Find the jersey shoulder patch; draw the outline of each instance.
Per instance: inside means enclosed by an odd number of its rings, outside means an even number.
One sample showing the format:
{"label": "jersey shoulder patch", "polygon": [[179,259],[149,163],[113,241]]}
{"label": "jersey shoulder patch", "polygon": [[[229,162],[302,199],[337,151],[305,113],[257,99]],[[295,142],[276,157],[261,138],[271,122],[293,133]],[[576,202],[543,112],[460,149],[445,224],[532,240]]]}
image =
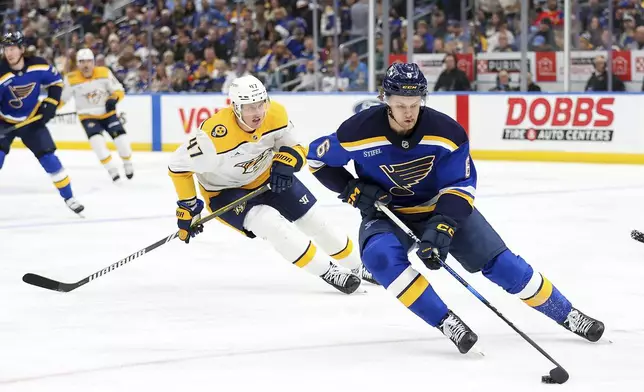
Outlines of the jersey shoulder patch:
{"label": "jersey shoulder patch", "polygon": [[250,135],[240,129],[236,122],[236,117],[232,109],[229,107],[219,111],[209,118],[204,121],[200,126],[200,130],[207,135],[215,147],[218,154],[222,154],[232,150],[249,141]]}
{"label": "jersey shoulder patch", "polygon": [[223,124],[217,124],[219,125],[215,125],[213,129],[210,134],[211,134],[211,137],[218,138],[223,137],[227,135],[228,131],[227,127]]}

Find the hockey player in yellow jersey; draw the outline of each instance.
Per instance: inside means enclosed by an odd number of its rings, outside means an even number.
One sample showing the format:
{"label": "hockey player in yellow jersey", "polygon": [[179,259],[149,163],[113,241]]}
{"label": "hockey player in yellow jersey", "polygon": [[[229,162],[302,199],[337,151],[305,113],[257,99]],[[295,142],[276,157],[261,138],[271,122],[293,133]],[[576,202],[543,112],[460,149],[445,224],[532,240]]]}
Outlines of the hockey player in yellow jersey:
{"label": "hockey player in yellow jersey", "polygon": [[100,161],[107,170],[113,181],[118,181],[120,177],[119,171],[113,161],[104,136],[104,131],[112,138],[120,156],[123,162],[125,175],[130,180],[133,176],[133,166],[131,162],[132,151],[129,139],[123,126],[116,114],[116,105],[124,96],[124,90],[121,84],[107,67],[95,66],[93,52],[89,49],[85,48],[78,51],[76,57],[78,69],[67,74],[64,80],[64,87],[61,100],[61,106],[70,99],[74,98],[78,116],[87,135],[91,146]]}
{"label": "hockey player in yellow jersey", "polygon": [[[306,149],[298,143],[296,132],[283,106],[275,102],[270,102],[265,87],[257,78],[249,75],[236,79],[229,90],[231,106],[220,111],[202,123],[195,135],[173,153],[168,169],[179,198],[177,212],[180,239],[187,243],[204,227],[191,228],[191,224],[198,218],[205,204],[198,198],[193,176],[197,179],[201,194],[209,210],[213,211],[268,183],[272,186],[270,191],[259,195],[239,207],[220,216],[219,220],[251,238],[258,237],[267,240],[283,258],[322,279],[340,291],[349,294],[357,290],[362,278],[373,283],[371,276],[363,267],[357,250],[348,236],[336,232],[327,222],[322,211],[317,207],[314,195],[293,175],[306,164]],[[318,250],[313,241],[323,249]]]}

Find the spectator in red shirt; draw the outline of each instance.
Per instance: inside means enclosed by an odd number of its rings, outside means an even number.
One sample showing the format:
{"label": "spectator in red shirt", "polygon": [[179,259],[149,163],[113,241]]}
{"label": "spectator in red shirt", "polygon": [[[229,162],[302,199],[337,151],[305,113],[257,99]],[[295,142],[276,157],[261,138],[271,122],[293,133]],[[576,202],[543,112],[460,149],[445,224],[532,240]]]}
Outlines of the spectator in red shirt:
{"label": "spectator in red shirt", "polygon": [[558,9],[557,0],[548,0],[546,8],[539,13],[533,24],[537,26],[540,25],[541,21],[546,18],[550,19],[552,25],[558,27],[563,26],[563,15],[562,11]]}

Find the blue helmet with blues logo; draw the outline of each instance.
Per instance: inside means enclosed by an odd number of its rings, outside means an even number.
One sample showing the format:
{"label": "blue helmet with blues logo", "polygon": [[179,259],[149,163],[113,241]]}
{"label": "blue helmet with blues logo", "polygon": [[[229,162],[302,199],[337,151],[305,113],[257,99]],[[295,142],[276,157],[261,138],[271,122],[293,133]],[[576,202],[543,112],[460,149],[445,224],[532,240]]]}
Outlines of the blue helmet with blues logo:
{"label": "blue helmet with blues logo", "polygon": [[382,89],[385,95],[418,96],[425,96],[427,93],[427,80],[416,63],[393,63],[387,70],[382,83]]}

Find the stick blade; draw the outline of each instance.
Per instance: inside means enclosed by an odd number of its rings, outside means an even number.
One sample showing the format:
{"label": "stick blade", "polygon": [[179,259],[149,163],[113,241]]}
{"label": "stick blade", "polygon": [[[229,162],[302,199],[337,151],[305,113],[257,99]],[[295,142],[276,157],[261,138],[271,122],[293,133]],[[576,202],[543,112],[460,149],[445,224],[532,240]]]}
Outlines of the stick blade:
{"label": "stick blade", "polygon": [[[569,375],[566,370],[559,366],[556,367],[549,372],[549,376],[549,380],[545,381],[547,383],[551,383],[562,384],[568,381],[569,377]],[[544,376],[544,377],[548,377],[548,376]],[[542,381],[544,381],[543,379],[542,377]]]}
{"label": "stick blade", "polygon": [[632,230],[631,235],[632,238],[637,241],[642,242],[644,243],[644,233],[641,232],[637,230]]}
{"label": "stick blade", "polygon": [[39,287],[55,291],[66,291],[62,289],[63,284],[62,283],[39,275],[30,273],[26,273],[22,279],[25,283]]}

